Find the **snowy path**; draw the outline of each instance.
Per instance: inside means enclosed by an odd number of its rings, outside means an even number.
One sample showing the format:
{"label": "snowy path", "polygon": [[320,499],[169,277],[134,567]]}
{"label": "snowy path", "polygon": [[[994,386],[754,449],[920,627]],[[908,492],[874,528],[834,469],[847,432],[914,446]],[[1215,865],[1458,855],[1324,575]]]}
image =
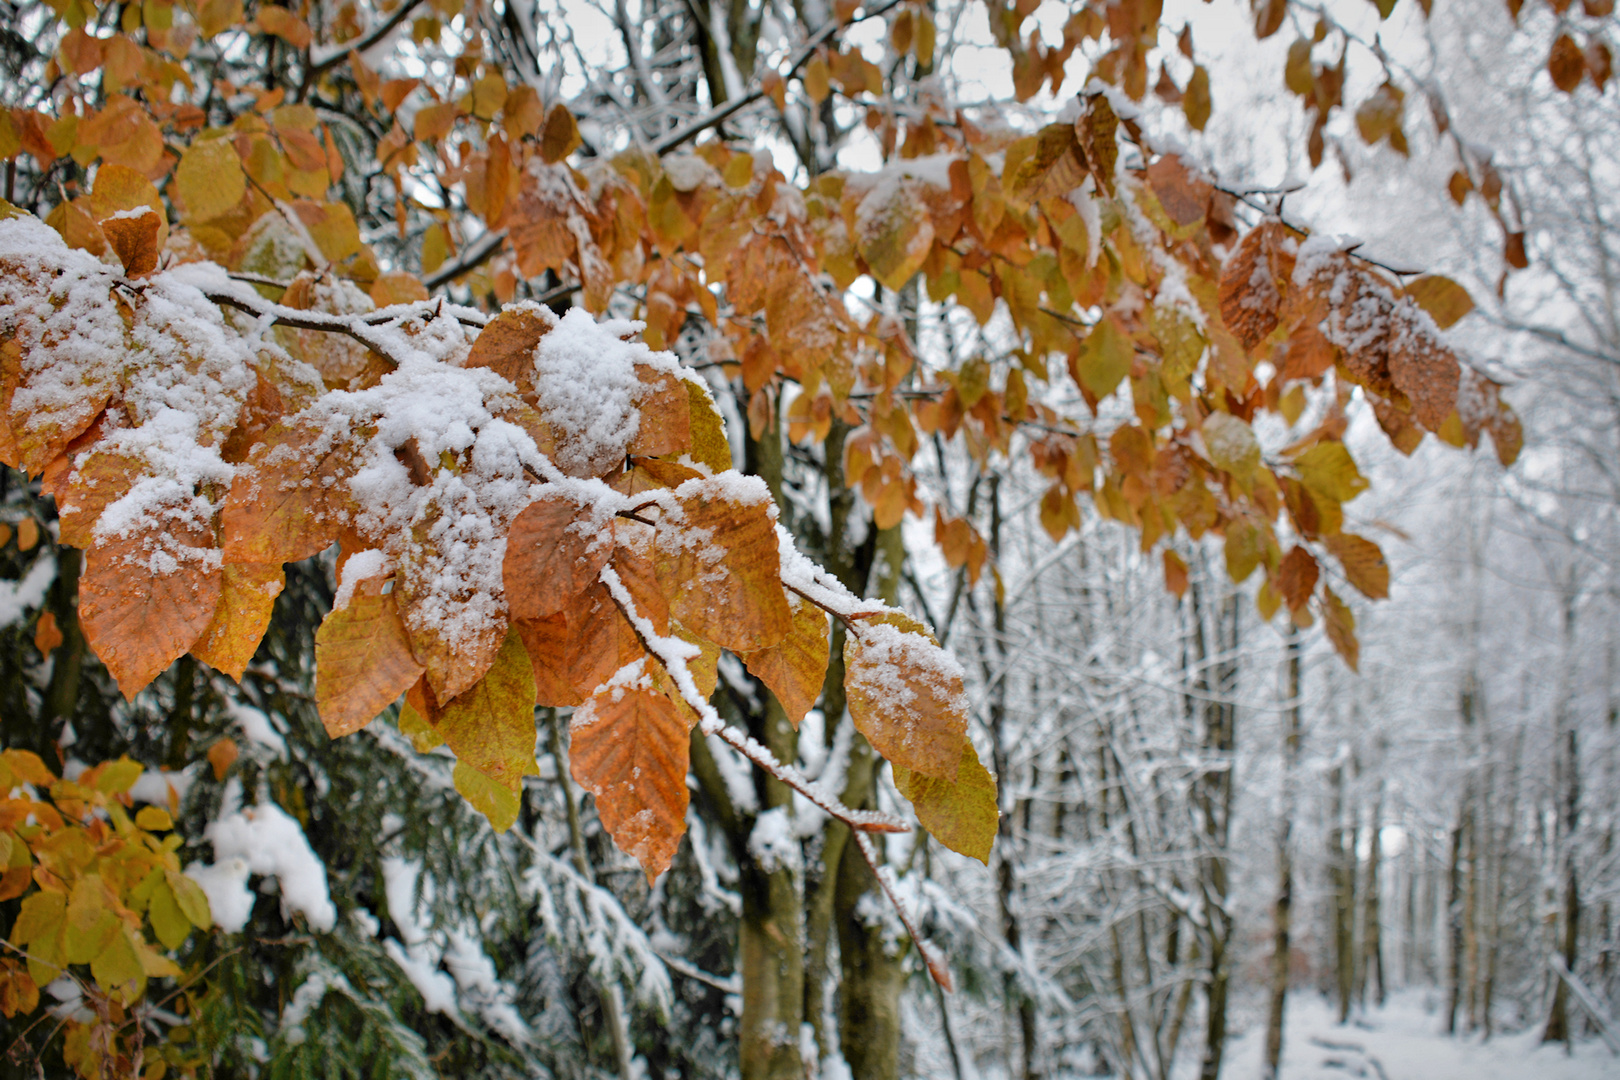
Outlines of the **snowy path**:
{"label": "snowy path", "polygon": [[[1481,1042],[1477,1037],[1451,1038],[1443,1034],[1439,1017],[1424,1010],[1422,991],[1394,994],[1384,1009],[1374,1009],[1348,1025],[1338,1025],[1329,1006],[1314,992],[1291,997],[1285,1036],[1282,1080],[1582,1080],[1615,1080],[1620,1077],[1620,1058],[1614,1058],[1598,1040],[1578,1044],[1572,1058],[1559,1046],[1540,1046],[1538,1028]],[[1265,1032],[1261,1023],[1232,1041],[1222,1073],[1224,1080],[1257,1080]]]}

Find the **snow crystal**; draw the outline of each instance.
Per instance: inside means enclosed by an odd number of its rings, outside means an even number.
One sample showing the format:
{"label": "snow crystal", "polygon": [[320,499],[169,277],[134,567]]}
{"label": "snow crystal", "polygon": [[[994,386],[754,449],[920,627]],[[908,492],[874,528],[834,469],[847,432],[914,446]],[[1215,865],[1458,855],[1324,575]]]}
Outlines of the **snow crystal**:
{"label": "snow crystal", "polygon": [[180,770],[170,771],[146,769],[131,787],[129,794],[132,800],[167,807],[172,797],[177,802],[183,801],[196,779],[201,763],[194,763]]}
{"label": "snow crystal", "polygon": [[[325,867],[316,857],[296,820],[270,801],[233,813],[228,813],[208,826],[205,834],[213,844],[217,866],[188,868],[187,873],[208,891],[210,883],[228,894],[226,882],[239,880],[238,890],[248,897],[247,909],[228,925],[215,910],[216,922],[229,931],[240,931],[251,910],[251,895],[246,892],[247,872],[276,876],[285,910],[305,915],[312,929],[329,933],[336,924],[336,910],[331,901]],[[225,895],[228,902],[235,903],[237,898]]]}
{"label": "snow crystal", "polygon": [[241,733],[249,742],[266,748],[281,760],[288,760],[287,746],[284,739],[269,716],[260,710],[227,697],[225,704],[225,712],[235,723]]}

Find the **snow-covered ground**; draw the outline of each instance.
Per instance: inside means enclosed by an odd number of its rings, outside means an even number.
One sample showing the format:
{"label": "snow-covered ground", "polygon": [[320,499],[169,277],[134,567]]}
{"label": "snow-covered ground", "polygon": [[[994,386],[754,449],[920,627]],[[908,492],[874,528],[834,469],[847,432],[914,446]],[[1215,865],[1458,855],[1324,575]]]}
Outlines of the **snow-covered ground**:
{"label": "snow-covered ground", "polygon": [[[1567,1057],[1562,1046],[1541,1046],[1539,1027],[1520,1033],[1496,1036],[1486,1043],[1476,1036],[1452,1038],[1444,1034],[1439,1014],[1426,1010],[1423,991],[1404,991],[1391,996],[1385,1008],[1376,1008],[1342,1026],[1336,1023],[1333,1009],[1319,996],[1310,992],[1291,995],[1285,1033],[1281,1080],[1340,1080],[1363,1077],[1373,1080],[1613,1080],[1620,1077],[1620,1062],[1597,1039],[1578,1043],[1573,1054]],[[1231,1041],[1222,1075],[1229,1080],[1256,1080],[1260,1075],[1265,1028],[1261,1023]]]}

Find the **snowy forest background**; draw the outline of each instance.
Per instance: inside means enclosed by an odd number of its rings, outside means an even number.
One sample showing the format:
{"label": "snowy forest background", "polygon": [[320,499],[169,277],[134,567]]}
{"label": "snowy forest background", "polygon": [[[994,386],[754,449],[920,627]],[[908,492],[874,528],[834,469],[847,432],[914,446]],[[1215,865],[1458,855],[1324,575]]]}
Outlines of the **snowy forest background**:
{"label": "snowy forest background", "polygon": [[[1326,1001],[1331,1021],[1375,1019],[1391,994],[1460,1042],[1524,1033],[1571,1040],[1592,1077],[1615,1065],[1598,1043],[1620,993],[1620,775],[1620,529],[1620,111],[1614,90],[1556,91],[1544,68],[1558,14],[1527,4],[1519,27],[1495,0],[1436,0],[1428,19],[1408,0],[1385,22],[1366,0],[1343,0],[1326,13],[1348,34],[1350,99],[1382,79],[1373,49],[1449,111],[1449,133],[1412,109],[1408,156],[1360,142],[1347,115],[1330,125],[1322,167],[1306,160],[1307,117],[1282,88],[1283,56],[1315,20],[1256,44],[1245,4],[1167,3],[1166,26],[1188,19],[1216,91],[1208,130],[1191,133],[1179,108],[1149,96],[1139,122],[1235,188],[1314,231],[1355,234],[1380,262],[1448,274],[1466,285],[1478,306],[1452,332],[1481,368],[1509,384],[1527,444],[1514,468],[1428,441],[1402,458],[1354,406],[1350,442],[1372,485],[1346,512],[1391,560],[1390,600],[1357,606],[1360,673],[1338,660],[1319,628],[1258,615],[1254,585],[1232,585],[1217,547],[1177,540],[1192,582],[1179,600],[1135,532],[1084,509],[1084,528],[1054,546],[1038,520],[1043,481],[1026,459],[994,457],[985,476],[955,450],[931,458],[926,498],[978,522],[998,567],[971,584],[940,557],[931,522],[911,519],[869,559],[867,585],[925,616],[969,671],[975,742],[1000,779],[1004,820],[990,867],[896,836],[886,852],[927,932],[947,953],[959,989],[942,995],[884,911],[850,911],[900,963],[899,1075],[930,1077],[1216,1076],[1229,1040],[1247,1042],[1223,1075],[1256,1076],[1277,993]],[[193,860],[220,863],[239,855],[262,895],[245,932],[207,942],[215,1008],[181,1024],[226,1075],[736,1076],[740,862],[816,876],[822,823],[775,795],[718,741],[693,760],[728,793],[725,807],[697,798],[676,867],[650,889],[566,778],[563,717],[541,716],[540,762],[518,828],[500,837],[450,787],[448,759],[419,756],[386,716],[357,738],[329,743],[309,699],[309,642],[332,593],[331,569],[293,569],[266,647],[241,688],[184,658],[152,691],[126,706],[80,642],[43,662],[33,643],[35,614],[71,597],[72,550],[23,542],[23,520],[51,521],[51,501],[8,474],[3,514],[13,533],[0,558],[0,719],[6,744],[93,761],[123,753],[171,771]],[[524,1],[506,5],[591,141],[669,130],[704,77],[686,6],[652,0],[557,7]],[[1047,95],[1013,106],[1010,74],[983,42],[982,8],[944,0],[939,70],[928,86],[1031,130],[1069,104]],[[1531,260],[1501,291],[1500,233],[1476,198],[1459,207],[1447,195],[1453,137],[1489,155],[1510,184]],[[839,1042],[837,949],[855,947],[809,914],[824,960],[805,971],[805,991],[825,995],[823,1022],[792,1033],[810,1073],[841,1078],[860,1049]],[[842,527],[849,550],[864,547],[864,513],[828,505],[827,457],[789,448],[780,468],[808,545]],[[858,301],[892,306],[939,355],[997,348],[996,330],[909,292]],[[853,124],[836,145],[759,113],[733,133],[766,144],[790,175],[807,147],[825,161],[875,165],[871,135]],[[850,768],[849,722],[814,712],[797,740],[803,771],[828,778]],[[212,828],[251,803],[279,805],[278,840]],[[757,687],[724,665],[719,700],[744,713]],[[667,97],[626,91],[645,64],[662,65]],[[1191,67],[1167,40],[1161,64],[1184,87]],[[738,432],[747,425],[717,370],[710,374]],[[205,753],[226,738],[241,754],[217,771]],[[884,809],[903,807],[881,774],[870,780]],[[1067,12],[1048,0],[1035,20],[1059,27]],[[676,350],[701,364],[703,341],[689,337]]]}

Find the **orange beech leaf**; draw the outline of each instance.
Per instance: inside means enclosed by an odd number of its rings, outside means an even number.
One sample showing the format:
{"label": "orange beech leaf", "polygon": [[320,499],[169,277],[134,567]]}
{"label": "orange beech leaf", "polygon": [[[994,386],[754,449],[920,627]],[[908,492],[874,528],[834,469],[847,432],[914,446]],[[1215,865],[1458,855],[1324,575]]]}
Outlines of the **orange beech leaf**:
{"label": "orange beech leaf", "polygon": [[149,207],[105,219],[100,224],[103,233],[123,265],[126,275],[132,278],[145,276],[156,269],[158,261],[158,235],[161,223],[160,215]]}
{"label": "orange beech leaf", "polygon": [[935,237],[935,230],[923,196],[924,181],[906,177],[896,182],[879,181],[861,200],[856,209],[855,225],[861,254],[878,280],[887,287],[898,290],[923,266]]}
{"label": "orange beech leaf", "polygon": [[1392,334],[1389,351],[1388,370],[1395,387],[1410,400],[1413,414],[1424,427],[1432,431],[1439,429],[1456,406],[1461,367],[1454,353],[1442,342],[1421,328],[1403,325],[1398,333]]}
{"label": "orange beech leaf", "polygon": [[1148,182],[1171,221],[1180,226],[1192,225],[1204,217],[1213,189],[1209,183],[1195,176],[1177,155],[1169,154],[1162,156],[1147,169]]}
{"label": "orange beech leaf", "polygon": [[567,649],[568,681],[581,696],[591,694],[620,668],[643,654],[644,649],[634,628],[625,617],[606,586],[598,582],[573,599],[566,613],[568,640]]}
{"label": "orange beech leaf", "polygon": [[427,678],[437,696],[443,701],[463,693],[484,677],[508,636],[508,620],[473,609],[471,602],[478,595],[464,579],[442,577],[443,560],[431,552],[424,559],[415,547],[407,549],[400,577],[399,608],[411,642],[412,652],[425,665]]}
{"label": "orange beech leaf", "polygon": [[1383,599],[1389,596],[1389,569],[1382,552],[1376,543],[1353,533],[1341,533],[1323,538],[1324,545],[1340,562],[1350,583],[1370,599]]}
{"label": "orange beech leaf", "polygon": [[1455,281],[1442,275],[1427,274],[1417,278],[1404,286],[1404,292],[1429,314],[1441,329],[1447,329],[1475,308],[1475,304],[1471,296],[1464,287]]}
{"label": "orange beech leaf", "polygon": [[640,457],[653,457],[683,453],[692,447],[689,395],[684,380],[672,373],[638,366],[637,375],[644,388],[637,405],[640,416],[637,432],[628,445],[627,454]]}
{"label": "orange beech leaf", "polygon": [[780,642],[765,649],[739,654],[748,669],[771,689],[796,728],[820,696],[829,660],[829,642],[827,616],[822,610],[796,594],[788,596],[793,626]]}
{"label": "orange beech leaf", "polygon": [[[89,198],[89,212],[111,242],[113,238],[106,223],[120,213],[132,213],[144,208],[151,210],[157,231],[154,249],[161,250],[167,239],[169,231],[162,201],[155,186],[149,178],[136,170],[118,164],[104,164],[97,172]],[[140,220],[138,217],[123,220]],[[115,251],[119,247],[114,240]]]}
{"label": "orange beech leaf", "polygon": [[1319,572],[1316,560],[1307,549],[1301,546],[1294,546],[1283,559],[1278,570],[1277,587],[1291,612],[1300,610],[1311,597]]}
{"label": "orange beech leaf", "polygon": [[277,564],[227,564],[223,567],[221,596],[212,621],[190,650],[192,655],[239,682],[243,672],[251,660],[270,623],[276,597],[282,592],[285,582],[284,568]]}
{"label": "orange beech leaf", "polygon": [[1184,560],[1177,552],[1167,549],[1163,553],[1164,574],[1167,589],[1179,598],[1185,595],[1189,584],[1188,568]]}
{"label": "orange beech leaf", "polygon": [[987,864],[999,823],[996,781],[981,762],[971,742],[964,735],[954,777],[949,780],[932,778],[899,765],[893,765],[893,777],[897,790],[912,803],[920,824],[949,849]]}
{"label": "orange beech leaf", "polygon": [[792,617],[781,582],[775,507],[762,481],[734,477],[727,480],[692,480],[675,490],[680,512],[666,514],[657,527],[654,558],[659,583],[670,600],[670,615],[701,636],[733,651],[753,651],[778,643],[791,629]]}
{"label": "orange beech leaf", "polygon": [[1353,671],[1359,671],[1359,643],[1355,634],[1356,620],[1350,608],[1332,589],[1324,589],[1323,615],[1325,632],[1332,645]]}
{"label": "orange beech leaf", "polygon": [[648,557],[622,544],[614,552],[610,564],[630,596],[637,614],[651,622],[654,630],[659,636],[668,636],[670,616],[668,601],[658,581],[653,563]]}
{"label": "orange beech leaf", "polygon": [[228,771],[238,758],[240,751],[236,742],[228,737],[217,740],[210,745],[206,755],[216,780],[223,780]]}
{"label": "orange beech leaf", "polygon": [[308,24],[288,8],[266,3],[258,8],[256,17],[261,31],[281,38],[296,49],[308,48],[312,39],[312,33]]}
{"label": "orange beech leaf", "polygon": [[579,705],[584,699],[569,680],[569,648],[568,621],[566,614],[560,612],[540,619],[513,619],[513,625],[521,636],[532,665],[536,689],[535,703],[542,706],[569,707]]}
{"label": "orange beech leaf", "polygon": [[64,637],[53,612],[45,611],[39,615],[33,640],[36,647],[43,657],[48,657],[52,651],[63,643]]}
{"label": "orange beech leaf", "polygon": [[1075,124],[1055,123],[1044,127],[1035,135],[1019,140],[1008,148],[1002,186],[1009,197],[1022,204],[1036,203],[1048,198],[1065,197],[1083,182],[1088,173],[1085,153],[1076,137]]}
{"label": "orange beech leaf", "polygon": [[1249,232],[1222,268],[1218,294],[1222,319],[1246,350],[1251,350],[1277,326],[1283,301],[1283,288],[1293,271],[1293,259],[1281,252],[1282,241],[1289,236],[1290,230],[1279,222],[1266,221]]}
{"label": "orange beech leaf", "polygon": [[322,622],[316,634],[316,706],[329,736],[337,738],[360,729],[416,683],[426,669],[415,657],[398,608],[397,590],[383,591],[395,581],[392,575],[381,575],[357,582],[346,605],[335,607]]}
{"label": "orange beech leaf", "polygon": [[162,522],[125,536],[104,539],[88,551],[81,586],[80,614],[86,640],[117,681],[128,700],[192,647],[211,622],[222,590],[222,576],[217,551],[211,551],[212,535]]}
{"label": "orange beech leaf", "polygon": [[222,510],[223,550],[227,562],[297,562],[325,550],[341,533],[338,515],[353,512],[346,482],[355,464],[355,447],[349,440],[334,440],[322,430],[296,420],[290,424],[271,427],[248,460],[248,468],[238,471]]}
{"label": "orange beech leaf", "polygon": [[128,493],[139,473],[141,463],[124,455],[93,451],[83,457],[80,464],[67,473],[62,496],[57,500],[60,526],[59,537],[62,543],[83,549],[91,545],[94,526],[104,509]]}
{"label": "orange beech leaf", "polygon": [[689,726],[668,696],[653,691],[644,660],[623,668],[613,680],[574,713],[571,722],[570,768],[575,781],[595,796],[599,817],[619,847],[640,861],[650,884],[669,867],[686,827]]}
{"label": "orange beech leaf", "polygon": [[961,668],[938,644],[924,625],[899,612],[861,618],[845,640],[846,685],[849,711],[856,727],[889,762],[938,780],[955,781],[961,756],[961,741],[967,726],[967,706]]}
{"label": "orange beech leaf", "polygon": [[535,689],[532,666],[518,631],[509,631],[496,657],[481,680],[465,692],[442,703],[434,726],[461,763],[511,792],[519,792],[523,775],[536,775],[534,710]]}
{"label": "orange beech leaf", "polygon": [[480,332],[463,364],[467,368],[489,368],[516,386],[522,394],[534,393],[535,365],[535,350],[541,338],[556,326],[557,320],[550,310],[535,304],[508,308],[489,322]]}
{"label": "orange beech leaf", "polygon": [[557,613],[594,582],[613,551],[611,528],[598,528],[586,511],[570,499],[549,496],[530,505],[514,519],[507,540],[503,566],[503,578],[509,607],[514,618],[533,619]]}

